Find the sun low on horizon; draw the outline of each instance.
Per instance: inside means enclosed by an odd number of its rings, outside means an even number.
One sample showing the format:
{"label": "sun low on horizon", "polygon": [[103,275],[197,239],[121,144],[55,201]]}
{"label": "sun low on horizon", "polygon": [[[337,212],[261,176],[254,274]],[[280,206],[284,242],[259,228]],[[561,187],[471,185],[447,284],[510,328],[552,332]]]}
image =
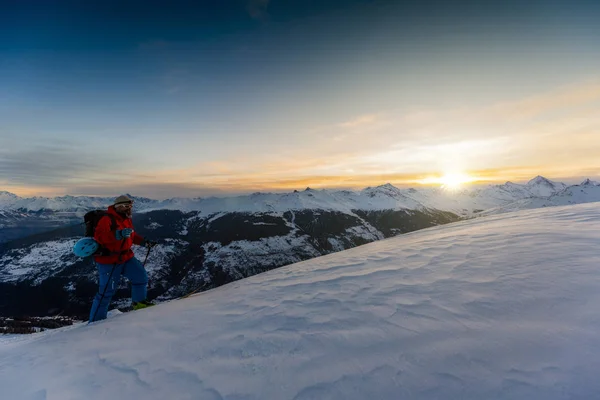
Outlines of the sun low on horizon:
{"label": "sun low on horizon", "polygon": [[456,191],[466,186],[471,183],[479,181],[480,179],[463,172],[448,172],[438,176],[430,177],[424,179],[420,181],[421,184],[428,185],[438,185],[447,190],[452,191]]}
{"label": "sun low on horizon", "polygon": [[440,182],[444,188],[448,188],[450,190],[456,190],[460,189],[463,185],[474,181],[475,179],[465,174],[455,173],[446,174],[441,177]]}

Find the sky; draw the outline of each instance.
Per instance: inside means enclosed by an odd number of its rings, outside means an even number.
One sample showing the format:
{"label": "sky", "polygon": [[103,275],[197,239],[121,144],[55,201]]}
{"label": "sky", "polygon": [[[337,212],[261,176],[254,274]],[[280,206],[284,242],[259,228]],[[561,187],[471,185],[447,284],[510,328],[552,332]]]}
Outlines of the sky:
{"label": "sky", "polygon": [[481,182],[524,181],[539,174],[565,182],[600,176],[600,14],[600,1],[457,1],[309,0],[117,1],[0,1],[0,189],[20,195],[113,195],[126,192],[155,198],[188,197],[313,188],[359,188],[387,183],[411,187],[447,174],[461,173]]}

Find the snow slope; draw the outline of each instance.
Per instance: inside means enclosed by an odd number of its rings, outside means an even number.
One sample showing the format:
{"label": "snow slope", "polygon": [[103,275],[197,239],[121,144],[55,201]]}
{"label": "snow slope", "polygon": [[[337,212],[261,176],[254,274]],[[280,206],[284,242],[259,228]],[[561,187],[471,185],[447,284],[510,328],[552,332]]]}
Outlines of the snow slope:
{"label": "snow slope", "polygon": [[600,204],[596,203],[499,215],[430,228],[284,267],[184,299],[157,305],[150,309],[121,315],[93,324],[33,335],[26,340],[9,340],[0,346],[0,385],[4,399],[221,399],[236,400],[379,399],[594,399],[600,392],[600,313],[600,229]]}

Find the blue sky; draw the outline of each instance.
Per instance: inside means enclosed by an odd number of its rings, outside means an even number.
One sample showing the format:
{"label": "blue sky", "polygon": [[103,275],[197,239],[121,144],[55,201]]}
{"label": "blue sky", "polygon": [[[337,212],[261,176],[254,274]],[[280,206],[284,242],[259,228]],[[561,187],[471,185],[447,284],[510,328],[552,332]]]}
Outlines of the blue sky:
{"label": "blue sky", "polygon": [[600,112],[600,51],[599,2],[590,1],[470,1],[448,2],[267,0],[215,1],[128,2],[0,1],[0,188],[22,195],[48,195],[67,194],[110,195],[126,192],[160,198],[316,187],[361,187],[389,182],[413,186],[427,177],[459,172],[490,181],[521,180],[540,174],[569,179],[600,175]]}

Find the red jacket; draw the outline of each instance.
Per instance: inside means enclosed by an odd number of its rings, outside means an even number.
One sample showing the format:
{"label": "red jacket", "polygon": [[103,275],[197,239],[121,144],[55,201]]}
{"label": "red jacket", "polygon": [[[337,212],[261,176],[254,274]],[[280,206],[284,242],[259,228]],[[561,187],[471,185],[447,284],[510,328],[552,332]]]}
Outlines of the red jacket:
{"label": "red jacket", "polygon": [[[94,258],[97,263],[104,264],[124,263],[135,256],[131,248],[133,244],[139,245],[144,241],[143,237],[134,231],[131,237],[120,240],[116,240],[116,234],[115,230],[111,230],[112,221],[109,216],[104,216],[99,221],[95,229],[94,239],[103,247],[114,254],[106,256],[95,256]],[[112,205],[106,211],[114,217],[116,224],[116,230],[121,230],[125,228],[133,228],[132,220],[117,213]]]}

